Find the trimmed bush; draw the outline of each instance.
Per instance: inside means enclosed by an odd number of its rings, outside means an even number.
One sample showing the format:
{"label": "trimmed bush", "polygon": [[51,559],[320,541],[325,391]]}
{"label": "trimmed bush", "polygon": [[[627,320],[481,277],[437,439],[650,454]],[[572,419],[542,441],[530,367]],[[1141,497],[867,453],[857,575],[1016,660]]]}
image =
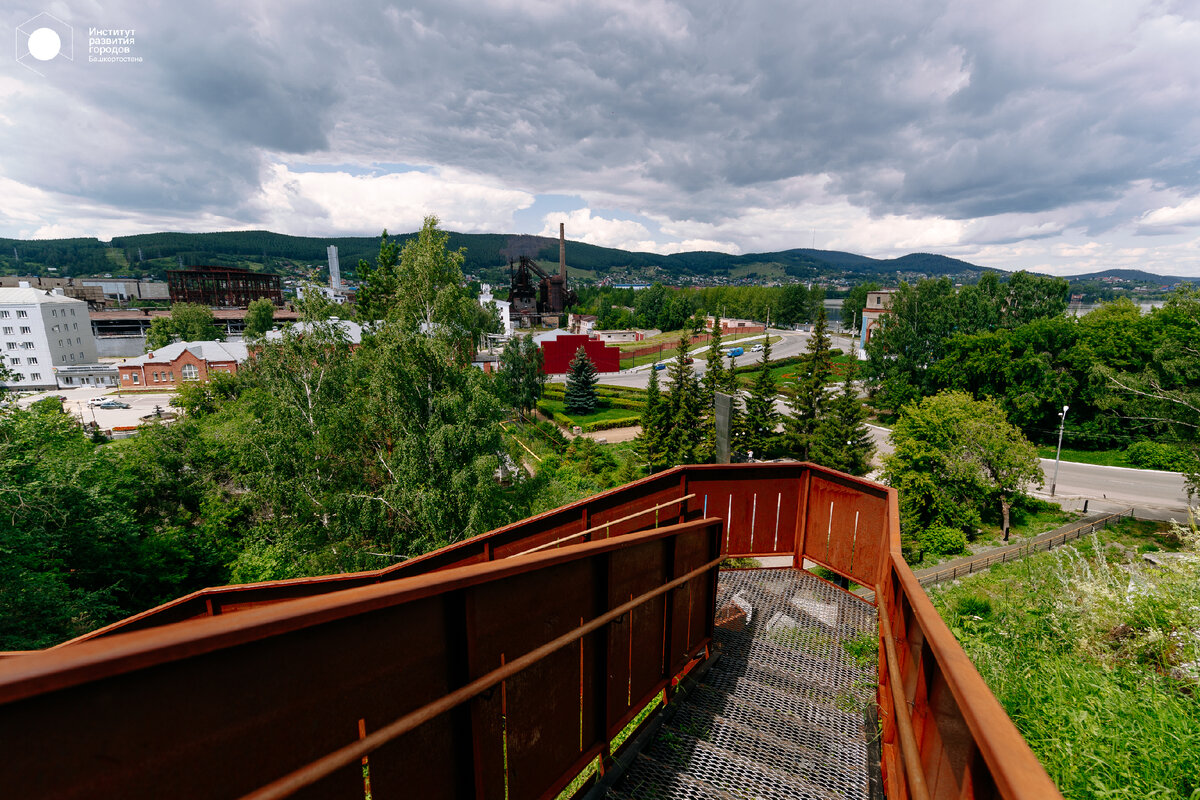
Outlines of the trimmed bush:
{"label": "trimmed bush", "polygon": [[925,550],[930,554],[943,555],[951,555],[961,553],[965,550],[967,541],[965,532],[960,529],[946,526],[931,526],[920,535],[919,539]]}
{"label": "trimmed bush", "polygon": [[641,424],[641,417],[628,417],[594,422],[585,424],[581,426],[583,431],[587,433],[619,428],[636,426]]}
{"label": "trimmed bush", "polygon": [[1132,464],[1142,468],[1182,472],[1193,466],[1192,459],[1188,453],[1172,445],[1147,440],[1143,440],[1130,445],[1125,451],[1125,455]]}

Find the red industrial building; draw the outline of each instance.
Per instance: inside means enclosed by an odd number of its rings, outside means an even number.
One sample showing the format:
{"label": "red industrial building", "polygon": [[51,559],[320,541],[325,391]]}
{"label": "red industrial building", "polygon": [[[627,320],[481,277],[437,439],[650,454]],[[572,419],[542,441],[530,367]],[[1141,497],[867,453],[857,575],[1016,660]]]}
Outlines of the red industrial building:
{"label": "red industrial building", "polygon": [[569,365],[579,348],[582,346],[598,372],[620,372],[620,348],[606,345],[604,341],[597,339],[592,339],[585,335],[576,335],[563,333],[553,339],[542,341],[541,346],[544,360],[543,371],[548,374],[561,374],[569,371]]}

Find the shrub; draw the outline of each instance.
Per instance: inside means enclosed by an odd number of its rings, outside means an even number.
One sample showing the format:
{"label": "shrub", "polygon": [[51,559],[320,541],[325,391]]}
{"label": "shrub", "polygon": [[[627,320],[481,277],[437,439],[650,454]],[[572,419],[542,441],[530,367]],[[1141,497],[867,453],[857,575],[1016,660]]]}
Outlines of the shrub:
{"label": "shrub", "polygon": [[1133,443],[1126,449],[1125,454],[1129,461],[1135,465],[1142,468],[1181,472],[1187,470],[1191,466],[1189,454],[1177,447],[1167,444],[1146,440]]}
{"label": "shrub", "polygon": [[593,422],[582,425],[582,430],[586,433],[618,428],[635,426],[641,424],[641,418],[636,416],[634,417],[620,418]]}
{"label": "shrub", "polygon": [[922,545],[928,553],[938,555],[948,555],[962,553],[965,549],[967,540],[965,532],[957,528],[945,526],[931,526],[922,533],[919,538]]}

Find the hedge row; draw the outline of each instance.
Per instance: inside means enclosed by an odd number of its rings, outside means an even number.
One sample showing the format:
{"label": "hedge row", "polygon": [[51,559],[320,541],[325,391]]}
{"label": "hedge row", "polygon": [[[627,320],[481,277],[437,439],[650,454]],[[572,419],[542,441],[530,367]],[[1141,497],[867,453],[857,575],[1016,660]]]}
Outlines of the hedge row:
{"label": "hedge row", "polygon": [[636,426],[641,424],[641,417],[628,417],[587,423],[581,426],[582,430],[589,433],[611,429]]}
{"label": "hedge row", "polygon": [[[645,402],[624,397],[614,396],[606,396],[598,394],[599,398],[603,404],[611,408],[620,408],[641,411],[645,410]],[[543,399],[565,401],[565,395],[562,391],[551,390],[543,392]]]}

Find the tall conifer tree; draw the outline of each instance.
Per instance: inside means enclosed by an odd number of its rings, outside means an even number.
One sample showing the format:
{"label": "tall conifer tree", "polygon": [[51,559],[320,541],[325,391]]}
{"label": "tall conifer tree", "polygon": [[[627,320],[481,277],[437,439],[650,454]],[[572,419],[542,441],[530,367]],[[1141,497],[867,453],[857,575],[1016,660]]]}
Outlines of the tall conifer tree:
{"label": "tall conifer tree", "polygon": [[759,457],[765,457],[768,450],[774,445],[776,438],[775,428],[778,422],[779,415],[774,406],[777,388],[770,366],[770,343],[768,337],[764,346],[759,370],[745,403],[745,414],[742,426],[743,435],[741,444],[747,451],[752,451]]}
{"label": "tall conifer tree", "polygon": [[866,425],[867,411],[859,396],[856,381],[859,367],[851,362],[847,369],[841,391],[829,399],[825,413],[819,419],[811,450],[811,459],[822,465],[855,475],[864,475],[870,471],[871,458],[875,450],[874,442]]}
{"label": "tall conifer tree", "polygon": [[667,396],[665,448],[667,459],[671,464],[694,464],[700,460],[700,451],[704,436],[701,423],[703,414],[702,390],[692,367],[687,363],[689,348],[688,336],[684,335],[678,342],[678,356],[670,368],[672,384]]}
{"label": "tall conifer tree", "polygon": [[790,404],[790,414],[784,421],[784,444],[789,453],[801,460],[811,460],[814,439],[820,419],[825,409],[827,397],[825,385],[832,372],[832,352],[826,326],[826,315],[822,305],[819,311],[800,372],[797,377],[795,394]]}
{"label": "tall conifer tree", "polygon": [[597,370],[587,354],[585,348],[580,346],[569,366],[564,397],[564,404],[568,413],[581,414],[590,414],[595,412],[597,405],[595,387],[598,377]]}

